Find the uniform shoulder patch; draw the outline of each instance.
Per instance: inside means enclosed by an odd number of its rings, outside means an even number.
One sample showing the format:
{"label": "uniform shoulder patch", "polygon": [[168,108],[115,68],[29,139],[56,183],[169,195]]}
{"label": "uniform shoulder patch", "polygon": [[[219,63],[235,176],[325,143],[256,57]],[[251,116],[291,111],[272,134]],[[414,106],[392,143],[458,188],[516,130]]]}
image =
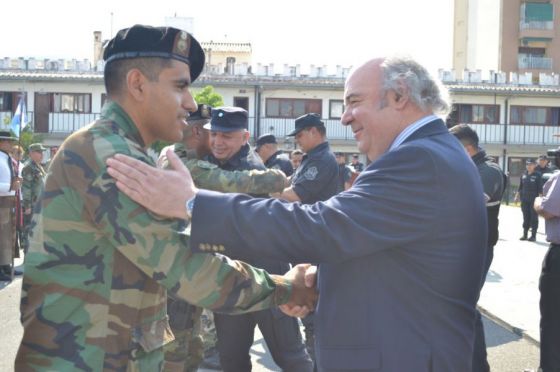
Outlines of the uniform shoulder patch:
{"label": "uniform shoulder patch", "polygon": [[304,178],[311,181],[312,180],[313,180],[317,177],[318,173],[318,171],[317,167],[313,166],[309,168],[304,172]]}

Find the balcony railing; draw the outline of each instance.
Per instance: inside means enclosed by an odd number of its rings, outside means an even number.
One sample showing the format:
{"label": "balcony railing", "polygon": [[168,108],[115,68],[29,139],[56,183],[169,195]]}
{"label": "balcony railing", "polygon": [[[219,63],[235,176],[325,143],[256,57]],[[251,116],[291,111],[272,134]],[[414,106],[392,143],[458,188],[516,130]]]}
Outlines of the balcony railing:
{"label": "balcony railing", "polygon": [[548,70],[552,69],[552,58],[545,57],[531,56],[521,56],[521,54],[518,58],[518,69],[537,69]]}
{"label": "balcony railing", "polygon": [[[530,145],[560,146],[560,137],[553,136],[560,133],[560,126],[533,124],[520,125],[516,124],[490,124],[466,123],[476,130],[481,144]],[[99,118],[99,113],[80,114],[76,113],[49,113],[48,133],[59,134],[70,134]],[[294,118],[271,118],[263,117],[256,121],[254,117],[249,117],[249,129],[252,135],[271,133],[282,140],[294,129]],[[322,119],[326,127],[328,140],[354,141],[353,133],[350,126],[343,126],[339,119]],[[12,113],[0,112],[0,128],[9,128],[9,123],[5,125]],[[33,129],[33,112],[28,112],[29,124]]]}
{"label": "balcony railing", "polygon": [[550,126],[538,124],[528,124],[524,125],[510,124],[468,124],[478,133],[480,144],[496,144],[519,145],[535,145],[560,146],[560,137],[553,136],[560,133],[560,126]]}
{"label": "balcony railing", "polygon": [[522,21],[524,20],[520,21],[520,29],[523,30],[552,30],[554,26],[554,25],[553,21]]}
{"label": "balcony railing", "polygon": [[49,113],[49,133],[71,133],[80,129],[90,123],[94,121],[99,117],[99,113]]}

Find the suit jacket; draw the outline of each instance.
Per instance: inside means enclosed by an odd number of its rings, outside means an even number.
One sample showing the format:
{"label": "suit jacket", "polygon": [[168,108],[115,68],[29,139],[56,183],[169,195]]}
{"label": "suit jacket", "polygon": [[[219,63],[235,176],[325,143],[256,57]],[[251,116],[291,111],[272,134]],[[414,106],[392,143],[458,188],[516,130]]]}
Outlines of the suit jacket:
{"label": "suit jacket", "polygon": [[480,178],[475,167],[458,141],[450,134],[441,120],[436,120],[417,130],[398,148],[383,155],[361,173],[352,187],[326,201],[311,205],[289,204],[274,200],[252,200],[242,195],[225,195],[201,191],[196,198],[192,224],[191,248],[204,252],[206,244],[224,244],[226,255],[242,252],[247,255],[264,256],[284,261],[321,263],[318,284],[320,295],[315,318],[316,354],[319,371],[369,370],[374,371],[470,371],[473,347],[475,310],[483,268],[487,237],[486,212]]}

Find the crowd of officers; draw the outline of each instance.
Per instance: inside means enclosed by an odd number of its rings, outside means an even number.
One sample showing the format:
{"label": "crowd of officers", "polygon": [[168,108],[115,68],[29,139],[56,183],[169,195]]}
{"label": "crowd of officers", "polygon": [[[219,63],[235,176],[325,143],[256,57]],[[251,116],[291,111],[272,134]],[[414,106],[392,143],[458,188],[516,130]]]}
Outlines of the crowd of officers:
{"label": "crowd of officers", "polygon": [[47,165],[43,163],[44,153],[47,149],[40,143],[35,143],[28,146],[26,157],[24,148],[18,143],[18,138],[12,136],[9,131],[0,131],[0,281],[11,281],[16,274],[21,276],[22,272],[14,268],[14,258],[19,258],[21,248],[27,253],[28,243],[28,237],[31,225],[32,209],[41,191],[43,180],[46,174],[45,169]]}

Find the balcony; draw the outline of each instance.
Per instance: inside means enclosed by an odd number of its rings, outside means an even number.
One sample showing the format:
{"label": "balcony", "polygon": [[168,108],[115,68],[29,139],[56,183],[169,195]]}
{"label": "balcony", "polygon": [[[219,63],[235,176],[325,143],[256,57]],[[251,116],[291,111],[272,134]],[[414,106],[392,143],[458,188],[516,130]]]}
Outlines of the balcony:
{"label": "balcony", "polygon": [[518,55],[518,68],[528,70],[552,70],[552,58],[546,57],[526,55]]}
{"label": "balcony", "polygon": [[538,125],[540,124],[528,125],[505,124],[468,124],[478,133],[480,144],[496,144],[519,145],[531,145],[560,146],[560,138],[553,135],[560,134],[560,127],[556,126]]}
{"label": "balcony", "polygon": [[550,42],[555,36],[554,24],[553,21],[520,21],[519,34],[519,39],[527,41],[546,41]]}
{"label": "balcony", "polygon": [[[269,133],[274,134],[277,138],[282,139],[294,130],[294,119],[288,118],[268,118],[260,118],[259,123],[260,134]],[[353,134],[350,126],[343,126],[339,119],[321,119],[325,124],[327,131],[327,138],[330,140],[354,140]],[[252,135],[255,135],[255,118],[249,118],[249,129]]]}

